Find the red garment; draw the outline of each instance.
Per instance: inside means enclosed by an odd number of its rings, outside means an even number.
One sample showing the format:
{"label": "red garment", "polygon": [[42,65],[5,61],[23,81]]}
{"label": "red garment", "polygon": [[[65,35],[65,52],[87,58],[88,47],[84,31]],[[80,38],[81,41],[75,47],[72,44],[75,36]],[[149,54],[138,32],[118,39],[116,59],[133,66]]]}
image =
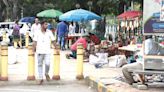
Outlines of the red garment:
{"label": "red garment", "polygon": [[71,50],[76,51],[77,49],[77,45],[78,43],[82,43],[85,50],[87,47],[87,42],[85,38],[80,38],[71,46]]}
{"label": "red garment", "polygon": [[100,39],[95,35],[90,35],[91,42],[92,40],[94,44],[95,42],[95,45],[97,45],[101,43]]}
{"label": "red garment", "polygon": [[160,43],[162,44],[163,45],[164,45],[164,41]]}

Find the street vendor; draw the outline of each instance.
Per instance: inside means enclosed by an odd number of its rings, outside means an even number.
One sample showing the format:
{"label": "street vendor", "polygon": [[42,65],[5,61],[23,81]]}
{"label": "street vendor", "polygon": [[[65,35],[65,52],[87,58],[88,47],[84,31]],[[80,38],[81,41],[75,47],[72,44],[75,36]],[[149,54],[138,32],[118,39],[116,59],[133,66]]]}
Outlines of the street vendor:
{"label": "street vendor", "polygon": [[[144,53],[147,55],[164,55],[164,49],[160,47],[160,45],[153,40],[152,37],[153,36],[147,36],[145,42],[145,48]],[[128,64],[123,66],[122,69],[123,74],[128,84],[132,85],[132,84],[136,82],[133,78],[133,77],[132,73],[127,70],[132,70],[132,69],[136,70],[137,69],[141,70],[143,67],[143,62],[142,61],[144,60],[139,61],[141,60],[138,61],[134,63]],[[140,76],[140,81],[143,82],[143,80]]]}
{"label": "street vendor", "polygon": [[101,42],[101,41],[95,34],[89,33],[89,36],[92,42],[96,45],[100,44]]}
{"label": "street vendor", "polygon": [[88,36],[82,36],[84,37],[80,37],[71,47],[71,50],[72,54],[67,54],[66,57],[67,58],[69,59],[71,57],[76,59],[77,53],[77,47],[78,43],[82,43],[83,45],[83,47],[86,51],[87,47]]}

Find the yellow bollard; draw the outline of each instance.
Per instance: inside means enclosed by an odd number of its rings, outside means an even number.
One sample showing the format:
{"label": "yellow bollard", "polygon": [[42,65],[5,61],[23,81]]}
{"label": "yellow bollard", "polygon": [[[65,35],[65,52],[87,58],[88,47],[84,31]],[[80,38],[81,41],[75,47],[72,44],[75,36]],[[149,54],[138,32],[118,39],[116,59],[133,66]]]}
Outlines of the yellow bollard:
{"label": "yellow bollard", "polygon": [[26,48],[28,48],[29,42],[29,32],[26,32],[25,45]]}
{"label": "yellow bollard", "polygon": [[[0,57],[0,78],[1,76],[1,66],[2,68],[1,61],[1,54]],[[1,52],[1,44],[0,46],[0,54]]]}
{"label": "yellow bollard", "polygon": [[7,41],[6,32],[4,32],[3,35],[3,42],[6,42]]}
{"label": "yellow bollard", "polygon": [[34,59],[35,61],[34,55],[33,48],[31,44],[29,44],[28,49],[28,75],[27,80],[35,80],[35,64]]}
{"label": "yellow bollard", "polygon": [[100,82],[98,82],[98,92],[103,92],[103,84]]}
{"label": "yellow bollard", "polygon": [[17,43],[18,42],[14,41],[14,48],[17,48]]}
{"label": "yellow bollard", "polygon": [[59,45],[55,46],[58,48],[54,49],[54,64],[53,62],[54,66],[54,71],[52,79],[55,80],[60,80],[60,74],[59,76],[60,70],[60,46]]}
{"label": "yellow bollard", "polygon": [[7,44],[2,44],[1,47],[1,68],[0,66],[1,70],[1,75],[0,79],[3,81],[7,81],[8,79],[8,48]]}
{"label": "yellow bollard", "polygon": [[84,79],[83,72],[83,61],[84,55],[83,44],[81,43],[79,43],[77,47],[77,74],[76,79],[81,80],[79,79]]}
{"label": "yellow bollard", "polygon": [[71,47],[72,43],[72,39],[69,39],[69,49]]}

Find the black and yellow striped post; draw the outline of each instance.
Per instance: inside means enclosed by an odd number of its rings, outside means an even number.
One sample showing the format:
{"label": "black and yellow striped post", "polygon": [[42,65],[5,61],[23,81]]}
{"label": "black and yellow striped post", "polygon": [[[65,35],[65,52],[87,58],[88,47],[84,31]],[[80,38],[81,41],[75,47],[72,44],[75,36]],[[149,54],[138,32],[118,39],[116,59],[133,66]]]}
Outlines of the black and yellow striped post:
{"label": "black and yellow striped post", "polygon": [[1,69],[1,75],[0,80],[5,81],[9,80],[8,79],[8,45],[6,43],[2,43],[1,46],[1,64],[0,69],[1,67],[0,71]]}
{"label": "black and yellow striped post", "polygon": [[83,44],[82,43],[78,43],[77,48],[77,74],[76,79],[81,80],[79,79],[84,79],[83,72],[83,63],[84,55],[84,51]]}
{"label": "black and yellow striped post", "polygon": [[29,42],[29,32],[26,32],[25,41],[25,47],[28,48]]}
{"label": "black and yellow striped post", "polygon": [[33,50],[32,44],[29,44],[28,49],[28,75],[27,80],[35,80],[35,58],[34,55],[35,57]]}
{"label": "black and yellow striped post", "polygon": [[54,70],[52,79],[55,80],[60,80],[60,45],[57,45],[55,49],[54,50],[54,64],[53,62],[54,66],[53,64],[54,68],[53,67]]}

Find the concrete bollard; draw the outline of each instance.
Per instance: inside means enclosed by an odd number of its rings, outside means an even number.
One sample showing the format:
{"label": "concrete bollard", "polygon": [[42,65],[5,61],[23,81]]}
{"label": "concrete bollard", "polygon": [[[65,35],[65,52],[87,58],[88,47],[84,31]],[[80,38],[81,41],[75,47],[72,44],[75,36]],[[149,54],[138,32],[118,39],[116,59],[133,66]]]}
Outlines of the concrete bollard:
{"label": "concrete bollard", "polygon": [[4,32],[3,35],[3,42],[6,42],[7,41],[6,32]]}
{"label": "concrete bollard", "polygon": [[15,37],[13,35],[14,39],[13,37],[14,44],[14,48],[17,48],[18,45]]}
{"label": "concrete bollard", "polygon": [[14,48],[17,48],[17,43],[18,42],[14,41]]}
{"label": "concrete bollard", "polygon": [[28,50],[28,75],[27,80],[35,80],[35,59],[32,45],[30,44],[29,43]]}
{"label": "concrete bollard", "polygon": [[60,72],[60,46],[59,45],[55,46],[58,47],[54,49],[54,61],[53,65],[54,63],[53,67],[54,65],[54,70],[52,79],[55,80],[60,80],[60,74],[59,76]]}
{"label": "concrete bollard", "polygon": [[73,38],[69,39],[69,49],[71,47],[72,43],[72,39]]}
{"label": "concrete bollard", "polygon": [[103,92],[103,84],[100,82],[98,82],[98,83],[97,87],[98,85],[97,90],[99,92]]}
{"label": "concrete bollard", "polygon": [[77,47],[77,74],[76,79],[81,80],[79,79],[84,79],[83,72],[83,63],[84,55],[83,44],[79,43]]}
{"label": "concrete bollard", "polygon": [[28,48],[29,42],[29,32],[26,32],[25,43],[25,47]]}
{"label": "concrete bollard", "polygon": [[1,75],[0,80],[5,81],[9,80],[8,79],[8,46],[5,42],[4,44],[1,44],[1,67],[0,65],[1,71]]}

